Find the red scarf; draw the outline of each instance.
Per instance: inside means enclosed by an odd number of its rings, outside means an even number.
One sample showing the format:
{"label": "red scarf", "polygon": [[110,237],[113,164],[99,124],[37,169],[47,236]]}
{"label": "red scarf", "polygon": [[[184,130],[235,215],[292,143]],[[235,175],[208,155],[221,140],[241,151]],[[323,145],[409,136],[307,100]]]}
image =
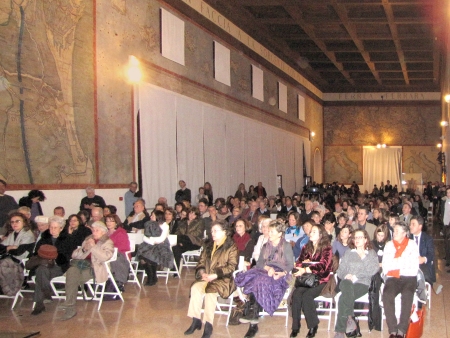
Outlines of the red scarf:
{"label": "red scarf", "polygon": [[237,233],[236,232],[233,236],[234,243],[235,243],[239,251],[244,251],[246,247],[246,245],[251,239],[250,235],[248,233],[244,233],[244,234],[242,237]]}
{"label": "red scarf", "polygon": [[[394,240],[393,241],[394,246],[396,250],[396,252],[394,258],[400,258],[407,246],[408,245],[409,239],[408,237],[405,237],[401,243],[400,241],[400,243]],[[400,270],[398,269],[394,270],[392,270],[387,273],[387,277],[388,276],[396,278],[400,278]]]}

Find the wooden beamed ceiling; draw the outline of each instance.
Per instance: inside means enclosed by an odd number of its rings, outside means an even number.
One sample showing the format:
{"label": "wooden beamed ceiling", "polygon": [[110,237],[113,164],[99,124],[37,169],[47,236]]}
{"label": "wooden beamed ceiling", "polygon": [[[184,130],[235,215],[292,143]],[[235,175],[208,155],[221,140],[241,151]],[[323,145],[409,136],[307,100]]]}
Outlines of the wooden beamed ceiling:
{"label": "wooden beamed ceiling", "polygon": [[204,0],[294,68],[324,92],[401,91],[440,91],[441,63],[444,53],[443,48],[445,11],[445,0],[274,0]]}

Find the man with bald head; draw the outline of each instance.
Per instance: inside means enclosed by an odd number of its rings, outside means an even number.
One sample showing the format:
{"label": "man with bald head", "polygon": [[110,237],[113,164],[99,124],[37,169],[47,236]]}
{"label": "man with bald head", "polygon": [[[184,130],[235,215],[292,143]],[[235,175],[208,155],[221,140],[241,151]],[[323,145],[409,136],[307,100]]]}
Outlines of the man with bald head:
{"label": "man with bald head", "polygon": [[99,207],[93,207],[91,211],[91,218],[88,223],[88,227],[92,227],[90,226],[95,222],[99,221],[104,222],[103,215],[103,209]]}

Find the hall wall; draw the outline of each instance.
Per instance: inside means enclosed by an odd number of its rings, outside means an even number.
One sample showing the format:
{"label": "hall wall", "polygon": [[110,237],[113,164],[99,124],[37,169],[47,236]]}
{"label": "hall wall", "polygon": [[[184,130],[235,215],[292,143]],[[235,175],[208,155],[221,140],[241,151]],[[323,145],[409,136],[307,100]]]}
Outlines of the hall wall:
{"label": "hall wall", "polygon": [[[133,85],[127,82],[125,75],[129,55],[134,55],[141,61],[145,81],[227,109],[250,118],[308,138],[311,130],[317,133],[310,149],[323,148],[322,120],[323,116],[321,103],[305,94],[300,87],[295,86],[262,67],[264,74],[264,103],[251,96],[251,65],[256,63],[240,51],[230,46],[162,1],[121,0],[86,0],[74,8],[59,6],[53,2],[37,0],[21,4],[24,14],[24,35],[20,36],[20,4],[0,7],[0,40],[6,48],[0,49],[0,120],[3,145],[0,149],[0,177],[8,182],[10,190],[28,190],[34,188],[50,191],[61,189],[73,189],[78,193],[87,185],[105,189],[125,188],[130,181],[136,179],[135,150],[135,123],[133,113]],[[185,22],[186,64],[182,66],[162,57],[160,51],[160,8],[164,8]],[[231,86],[222,85],[213,78],[213,43],[214,39],[231,49]],[[270,105],[268,100],[277,96],[277,81],[288,85],[288,113],[280,112],[278,104]],[[297,114],[297,95],[305,97],[306,117],[304,122],[299,120]],[[21,44],[22,80],[18,80],[15,60]],[[308,167],[308,174],[312,175],[312,168]]]}
{"label": "hall wall", "polygon": [[[382,144],[384,143],[389,146],[402,146],[402,168],[404,173],[422,173],[423,181],[440,181],[440,167],[436,160],[439,151],[435,145],[440,142],[440,128],[441,110],[439,102],[433,103],[415,102],[414,104],[396,103],[389,105],[382,105],[370,103],[363,105],[328,105],[324,107],[324,174],[326,183],[336,181],[346,184],[351,184],[354,180],[359,184],[363,184],[363,146]],[[390,178],[386,177],[384,183]]]}

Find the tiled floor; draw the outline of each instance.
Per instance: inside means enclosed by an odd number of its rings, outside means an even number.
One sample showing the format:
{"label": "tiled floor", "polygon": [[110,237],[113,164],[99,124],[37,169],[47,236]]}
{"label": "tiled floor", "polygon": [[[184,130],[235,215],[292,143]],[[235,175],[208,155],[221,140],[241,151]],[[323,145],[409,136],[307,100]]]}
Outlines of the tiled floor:
{"label": "tiled floor", "polygon": [[[97,312],[97,302],[90,302],[78,301],[77,307],[78,315],[71,320],[64,322],[57,320],[63,313],[57,310],[58,300],[46,306],[48,310],[39,316],[31,316],[32,294],[25,294],[25,299],[19,302],[14,310],[10,311],[11,299],[0,299],[0,338],[5,331],[41,331],[41,337],[182,337],[185,330],[189,327],[191,319],[186,316],[189,299],[189,288],[193,280],[193,268],[183,270],[181,279],[170,277],[167,285],[164,284],[165,278],[160,280],[156,286],[139,288],[135,285],[129,283],[124,294],[125,302],[104,302],[101,311]],[[432,309],[426,313],[426,318],[423,337],[427,338],[450,337],[450,274],[446,273],[445,261],[438,259],[438,282],[444,285],[444,289],[440,295],[432,294]],[[291,320],[286,328],[282,317],[265,317],[260,320],[259,331],[256,337],[289,337]],[[221,315],[215,317],[213,337],[243,337],[249,325],[225,326],[226,316]],[[389,337],[386,329],[382,332],[374,331],[368,332],[367,322],[361,322],[361,328],[364,337]],[[326,321],[322,321],[316,338],[334,337],[333,327],[328,333]],[[435,240],[438,257],[443,257],[442,240]],[[303,327],[298,337],[305,337],[307,330]],[[202,333],[197,331],[191,337],[201,337]]]}

